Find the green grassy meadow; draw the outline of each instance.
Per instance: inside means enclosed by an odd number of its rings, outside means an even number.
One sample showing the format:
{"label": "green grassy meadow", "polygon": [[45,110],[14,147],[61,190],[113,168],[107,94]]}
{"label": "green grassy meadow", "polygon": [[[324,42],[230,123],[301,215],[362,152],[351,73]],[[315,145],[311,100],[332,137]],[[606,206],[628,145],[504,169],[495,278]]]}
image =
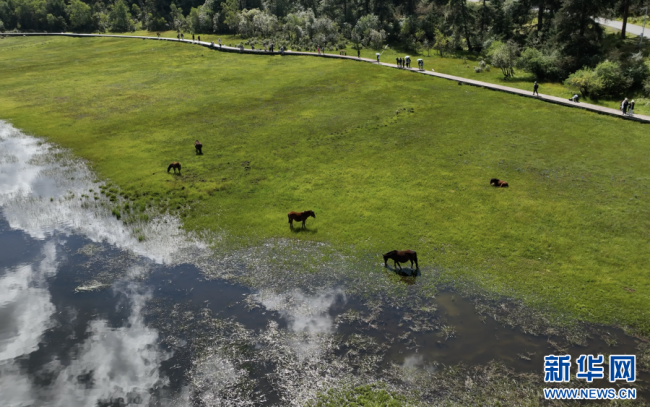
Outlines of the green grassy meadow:
{"label": "green grassy meadow", "polygon": [[[532,92],[535,77],[518,69],[515,70],[515,76],[505,80],[500,68],[492,68],[488,71],[478,73],[474,71],[473,67],[478,65],[482,57],[466,52],[460,52],[461,55],[445,54],[442,58],[435,50],[415,52],[402,49],[398,44],[394,44],[385,49],[361,49],[361,57],[375,60],[377,51],[381,53],[381,62],[395,64],[398,57],[411,56],[412,66],[417,68],[417,58],[423,59],[425,69],[469,79],[511,87]],[[605,27],[606,35],[604,43],[607,50],[613,54],[638,52],[638,37],[630,35],[625,40],[621,40],[619,31]],[[575,94],[576,90],[568,88],[559,82],[547,81],[540,81],[540,93],[568,99]],[[246,41],[238,35],[228,34],[200,34],[202,41],[215,42],[220,38],[223,45],[235,46]],[[580,101],[615,109],[619,108],[620,98],[595,100],[587,97]],[[635,110],[636,114],[650,115],[650,105],[646,99],[638,100]],[[156,32],[137,31],[124,35],[156,36]],[[162,37],[176,38],[177,33],[175,31],[160,32]],[[631,99],[640,99],[644,97],[641,92],[625,95]],[[645,41],[642,48],[646,56],[650,51],[650,41]],[[357,51],[349,47],[345,50],[348,56],[357,56]],[[338,51],[327,51],[328,54],[339,55]],[[186,39],[191,39],[191,34],[186,34]],[[245,49],[250,49],[250,45],[245,45]],[[262,45],[258,44],[255,48],[259,49]]]}
{"label": "green grassy meadow", "polygon": [[[649,126],[614,118],[365,63],[307,57],[253,56],[217,52],[188,44],[122,39],[33,37],[0,39],[0,118],[25,131],[60,144],[87,160],[99,176],[120,187],[137,206],[153,202],[162,209],[178,210],[187,230],[225,231],[233,239],[254,244],[273,236],[327,242],[353,255],[378,254],[393,249],[411,248],[418,251],[421,266],[443,268],[448,279],[469,280],[492,292],[517,297],[534,306],[547,306],[585,321],[632,326],[646,334],[650,331],[649,233],[650,149]],[[306,231],[290,231],[286,215],[290,210],[315,210]],[[510,189],[494,189],[487,184],[492,176],[509,181]],[[183,162],[182,177],[165,173],[171,161]],[[204,142],[204,156],[194,155],[193,140]]]}

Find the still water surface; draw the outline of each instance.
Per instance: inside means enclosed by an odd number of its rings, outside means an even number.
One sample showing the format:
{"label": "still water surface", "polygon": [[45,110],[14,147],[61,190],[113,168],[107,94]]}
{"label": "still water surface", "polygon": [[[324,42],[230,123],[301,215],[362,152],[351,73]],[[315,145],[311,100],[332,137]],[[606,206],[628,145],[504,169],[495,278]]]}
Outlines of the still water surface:
{"label": "still water surface", "polygon": [[[483,364],[496,359],[521,372],[541,372],[544,355],[553,353],[547,338],[529,335],[478,316],[472,303],[448,291],[439,294],[425,313],[360,297],[342,280],[311,288],[247,287],[234,278],[215,278],[184,253],[207,252],[209,247],[197,238],[181,233],[177,219],[167,216],[139,226],[138,233],[113,217],[101,196],[94,200],[99,183],[84,164],[58,149],[0,122],[0,397],[3,406],[182,405],[221,405],[300,404],[327,388],[368,378],[382,380],[382,370],[397,365],[428,369],[457,364]],[[235,274],[243,275],[269,266],[262,255],[250,265],[228,259]],[[602,339],[595,338],[585,347],[570,347],[571,354],[612,352]],[[635,353],[635,340],[619,333],[616,353]],[[148,238],[141,242],[136,237],[143,229]],[[223,263],[214,252],[216,268]]]}

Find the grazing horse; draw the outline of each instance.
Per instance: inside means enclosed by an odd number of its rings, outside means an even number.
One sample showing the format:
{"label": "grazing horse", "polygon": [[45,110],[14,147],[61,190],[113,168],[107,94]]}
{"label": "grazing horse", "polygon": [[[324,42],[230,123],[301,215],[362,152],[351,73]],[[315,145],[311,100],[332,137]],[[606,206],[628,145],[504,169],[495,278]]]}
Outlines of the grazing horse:
{"label": "grazing horse", "polygon": [[300,212],[290,212],[288,215],[288,219],[290,226],[290,228],[293,228],[293,221],[302,222],[302,227],[305,228],[305,223],[308,217],[312,217],[315,218],[315,213],[311,210],[306,210],[308,211]]}
{"label": "grazing horse", "polygon": [[494,178],[490,180],[490,185],[492,185],[495,187],[509,187],[508,183],[506,181],[500,180],[496,178]]}
{"label": "grazing horse", "polygon": [[202,155],[202,145],[199,140],[196,140],[195,142],[195,146],[196,154],[201,155]]}
{"label": "grazing horse", "polygon": [[405,263],[410,260],[411,264],[411,268],[413,268],[413,263],[415,262],[416,269],[420,269],[419,268],[417,257],[417,253],[411,250],[407,250],[401,251],[393,250],[383,255],[384,263],[386,268],[387,264],[387,260],[391,258],[394,262],[394,266],[395,268],[399,267],[400,271],[402,270],[400,263]]}
{"label": "grazing horse", "polygon": [[174,174],[176,173],[176,169],[178,169],[179,176],[181,173],[181,164],[178,162],[174,162],[169,164],[167,171],[169,173],[172,168],[174,170]]}

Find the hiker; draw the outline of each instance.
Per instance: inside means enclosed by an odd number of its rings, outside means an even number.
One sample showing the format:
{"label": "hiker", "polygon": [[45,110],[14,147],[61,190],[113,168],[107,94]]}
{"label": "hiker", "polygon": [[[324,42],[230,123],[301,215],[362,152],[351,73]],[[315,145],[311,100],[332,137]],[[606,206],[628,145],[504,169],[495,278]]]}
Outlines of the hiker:
{"label": "hiker", "polygon": [[198,42],[201,42],[200,36],[198,36]]}
{"label": "hiker", "polygon": [[158,31],[157,36],[159,40],[160,38],[160,34]]}
{"label": "hiker", "polygon": [[251,50],[255,50],[254,45],[255,44],[251,44]]}
{"label": "hiker", "polygon": [[627,98],[625,98],[622,104],[622,111],[623,115],[627,115],[628,108],[629,104],[629,102]]}
{"label": "hiker", "polygon": [[358,58],[360,58],[360,49],[357,50]]}
{"label": "hiker", "polygon": [[180,42],[180,34],[177,34],[177,38]]}
{"label": "hiker", "polygon": [[380,54],[378,53],[376,53],[376,57],[378,65],[380,62]]}
{"label": "hiker", "polygon": [[418,59],[418,68],[421,70],[423,70],[423,61],[422,59]]}
{"label": "hiker", "polygon": [[184,33],[181,33],[181,39],[184,40]]}
{"label": "hiker", "polygon": [[533,95],[535,95],[539,96],[538,90],[539,86],[537,82],[535,80],[534,84],[534,88]]}
{"label": "hiker", "polygon": [[218,42],[218,44],[221,49],[221,40],[219,37]]}
{"label": "hiker", "polygon": [[635,100],[632,100],[629,105],[629,109],[628,112],[629,116],[633,116],[634,114],[634,112]]}
{"label": "hiker", "polygon": [[320,55],[321,51],[320,53],[320,45],[319,47],[318,45],[317,50],[318,55]]}
{"label": "hiker", "polygon": [[195,40],[195,36],[196,35],[192,34],[192,39],[193,43]]}
{"label": "hiker", "polygon": [[579,95],[575,94],[568,100],[570,101],[574,101],[572,102],[578,103],[579,101]]}

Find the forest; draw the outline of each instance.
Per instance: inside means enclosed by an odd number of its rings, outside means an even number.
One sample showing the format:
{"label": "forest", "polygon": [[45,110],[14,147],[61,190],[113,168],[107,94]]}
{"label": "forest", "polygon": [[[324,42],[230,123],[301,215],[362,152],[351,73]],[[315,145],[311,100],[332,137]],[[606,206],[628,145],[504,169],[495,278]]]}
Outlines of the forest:
{"label": "forest", "polygon": [[[540,81],[561,81],[592,99],[616,97],[629,90],[650,93],[650,70],[642,52],[624,52],[604,46],[604,28],[594,21],[597,16],[625,21],[642,16],[647,11],[643,0],[479,0],[469,1],[462,0],[228,0],[181,0],[116,0],[111,3],[94,0],[0,0],[0,31],[37,32],[127,32],[139,29],[151,31],[174,31],[193,34],[210,33],[237,34],[248,45],[275,45],[301,50],[314,50],[319,46],[325,50],[370,48],[379,50],[386,44],[396,44],[405,50],[415,52],[436,50],[440,55],[461,53],[480,55],[493,67],[500,68],[506,79],[513,74],[515,67],[531,74]],[[626,38],[625,25],[619,36]],[[483,62],[476,69],[482,69],[487,62]]]}

